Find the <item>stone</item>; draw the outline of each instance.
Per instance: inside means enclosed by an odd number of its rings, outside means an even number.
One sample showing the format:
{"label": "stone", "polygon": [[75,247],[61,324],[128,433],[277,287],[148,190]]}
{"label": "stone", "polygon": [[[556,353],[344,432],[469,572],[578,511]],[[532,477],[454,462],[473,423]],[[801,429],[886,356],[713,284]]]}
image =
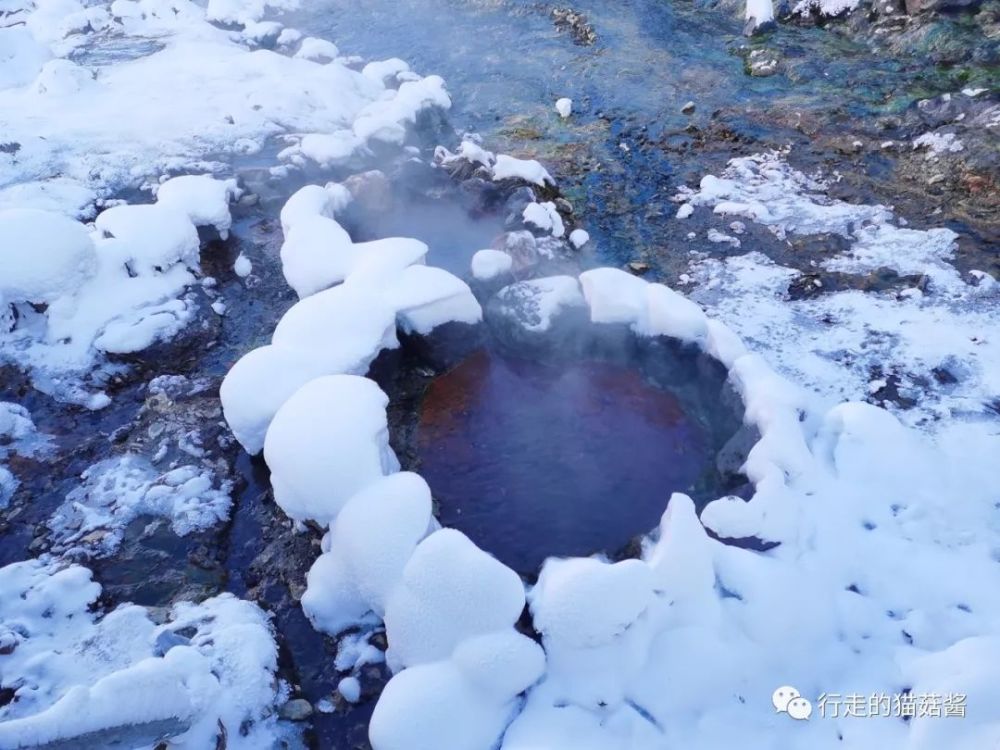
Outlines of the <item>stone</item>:
{"label": "stone", "polygon": [[696,109],[696,105],[693,101],[689,101],[682,106],[681,111],[683,114],[690,115],[694,113]]}
{"label": "stone", "polygon": [[307,700],[301,698],[297,698],[288,701],[278,708],[278,714],[280,718],[291,721],[303,721],[309,718],[313,714],[314,710],[312,704]]}
{"label": "stone", "polygon": [[627,264],[628,270],[635,275],[642,275],[649,271],[650,267],[648,263],[637,261],[632,261]]}

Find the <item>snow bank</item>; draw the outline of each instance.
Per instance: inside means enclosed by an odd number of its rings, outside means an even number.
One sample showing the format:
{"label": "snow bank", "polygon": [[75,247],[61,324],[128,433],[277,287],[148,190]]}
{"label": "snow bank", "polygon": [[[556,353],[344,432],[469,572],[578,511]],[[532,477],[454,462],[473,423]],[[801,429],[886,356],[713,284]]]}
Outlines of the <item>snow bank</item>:
{"label": "snow bank", "polygon": [[267,431],[264,446],[264,455],[270,469],[275,501],[287,515],[296,520],[313,520],[325,525],[334,519],[351,496],[379,477],[399,470],[399,464],[389,445],[386,412],[388,399],[375,383],[364,378],[350,375],[332,375],[314,379],[299,389],[278,410]]}
{"label": "snow bank", "polygon": [[0,637],[6,644],[0,652],[2,683],[14,691],[15,699],[0,707],[0,746],[7,748],[31,747],[60,740],[81,746],[150,745],[162,736],[171,736],[171,746],[193,749],[214,746],[220,732],[229,737],[229,747],[252,748],[273,734],[272,708],[280,697],[275,688],[277,651],[267,616],[253,604],[224,595],[197,604],[182,602],[173,607],[166,624],[154,625],[144,609],[127,603],[104,615],[96,608],[101,589],[87,569],[34,560],[0,567]]}
{"label": "snow bank", "polygon": [[[213,0],[206,9],[192,3],[118,0],[110,17],[104,7],[73,10],[60,4],[61,14],[45,4],[28,16],[28,27],[3,28],[3,76],[0,80],[0,127],[6,139],[22,145],[16,157],[0,153],[5,183],[62,176],[104,191],[115,191],[149,175],[191,167],[203,158],[259,151],[268,137],[286,133],[307,134],[354,133],[353,149],[363,151],[369,139],[401,141],[421,110],[451,105],[440,78],[411,75],[397,90],[378,77],[350,69],[330,41],[304,39],[295,57],[264,49],[248,50],[243,40],[278,30],[258,23],[272,3]],[[59,39],[59,53],[85,41],[92,31],[105,31],[137,44],[153,37],[163,48],[102,66],[100,77],[77,65],[71,72],[65,60],[37,85],[35,79],[52,53],[41,37]],[[64,25],[74,14],[82,19],[68,24],[82,33],[72,44],[63,41]],[[209,21],[248,24],[245,35],[214,27]],[[86,85],[52,87],[52,72]]]}

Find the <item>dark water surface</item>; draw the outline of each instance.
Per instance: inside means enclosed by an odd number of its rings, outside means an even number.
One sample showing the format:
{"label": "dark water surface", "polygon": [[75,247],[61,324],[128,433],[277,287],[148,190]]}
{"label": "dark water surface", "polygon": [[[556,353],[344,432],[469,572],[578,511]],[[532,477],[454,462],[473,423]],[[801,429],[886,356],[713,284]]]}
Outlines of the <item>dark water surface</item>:
{"label": "dark water surface", "polygon": [[485,549],[522,574],[533,575],[547,556],[586,555],[601,551],[613,552],[626,546],[632,538],[655,527],[672,492],[689,490],[706,466],[706,440],[699,426],[685,415],[676,396],[648,385],[637,371],[597,362],[580,362],[557,368],[525,360],[506,359],[483,350],[431,384],[423,404],[417,437],[421,471],[439,504],[438,517],[443,525],[459,529]]}

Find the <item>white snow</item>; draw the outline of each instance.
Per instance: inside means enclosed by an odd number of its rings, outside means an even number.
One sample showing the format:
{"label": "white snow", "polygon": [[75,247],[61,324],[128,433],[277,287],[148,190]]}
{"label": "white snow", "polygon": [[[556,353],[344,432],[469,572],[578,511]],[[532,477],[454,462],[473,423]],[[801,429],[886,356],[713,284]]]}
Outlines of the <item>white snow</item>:
{"label": "white snow", "polygon": [[572,114],[573,104],[573,100],[565,97],[557,100],[555,104],[555,108],[560,117],[564,119],[568,118]]}
{"label": "white snow", "polygon": [[745,11],[745,20],[752,23],[752,28],[755,29],[765,24],[772,22],[774,18],[773,4],[772,0],[746,0]]}
{"label": "white snow", "polygon": [[388,663],[395,670],[448,658],[459,644],[471,637],[511,628],[518,619],[525,604],[524,588],[517,574],[474,545],[464,534],[452,529],[443,529],[433,533],[419,544],[403,570],[402,580],[389,597],[385,614],[386,631],[389,644]]}
{"label": "white snow", "polygon": [[496,278],[511,271],[513,264],[513,258],[507,253],[500,250],[490,249],[485,249],[476,252],[471,259],[471,272],[476,279],[482,281],[488,281]]}
{"label": "white snow", "polygon": [[89,235],[82,224],[53,212],[33,209],[0,210],[0,263],[4,270],[0,285],[0,299],[8,303],[27,302],[49,303],[73,290],[92,273],[97,261]]}
{"label": "white snow", "polygon": [[[274,737],[273,707],[280,697],[275,685],[277,650],[266,614],[254,605],[225,594],[198,604],[180,602],[171,609],[168,622],[156,626],[144,609],[127,603],[104,615],[97,606],[101,588],[86,568],[33,560],[0,567],[0,637],[14,647],[0,654],[0,670],[4,684],[16,690],[16,699],[0,707],[0,746],[8,748],[31,747],[59,740],[78,746],[110,746],[116,736],[131,746],[151,745],[163,727],[170,730],[172,746],[194,750],[214,746],[220,730],[229,735],[229,746],[249,750]],[[158,721],[166,723],[147,729],[142,725]],[[190,628],[190,638],[177,634]]]}
{"label": "white snow", "polygon": [[586,303],[579,283],[575,277],[563,275],[518,282],[503,288],[496,295],[501,304],[498,311],[514,320],[522,327],[530,331],[543,332],[549,330],[553,320],[564,308],[583,307]]}
{"label": "white snow", "polygon": [[476,164],[491,169],[496,161],[496,157],[493,153],[486,150],[476,142],[469,140],[463,140],[457,152],[453,154],[443,147],[439,146],[435,152],[435,160],[442,165],[448,165],[460,161],[465,161],[471,164]]}
{"label": "white snow", "polygon": [[307,589],[302,598],[303,609],[317,629],[334,635],[360,622],[370,613],[380,618],[384,616],[387,600],[402,580],[403,570],[417,544],[428,532],[432,520],[430,489],[419,476],[406,472],[393,474],[375,481],[348,500],[330,526],[329,549],[316,560],[307,577]]}
{"label": "white snow", "polygon": [[510,629],[466,640],[456,649],[452,658],[410,668],[394,676],[386,686],[372,716],[369,733],[373,748],[377,750],[483,750],[496,747],[505,728],[518,707],[517,696],[535,682],[544,671],[545,657],[540,647],[526,637]]}
{"label": "white snow", "polygon": [[936,159],[943,154],[960,152],[964,150],[964,145],[954,133],[948,133],[928,132],[914,139],[912,146],[914,150],[927,149],[927,160]]}
{"label": "white snow", "polygon": [[360,700],[361,692],[361,688],[360,683],[356,677],[349,676],[339,680],[337,689],[339,693],[344,699],[350,703],[356,703]]}
{"label": "white snow", "polygon": [[525,223],[551,235],[557,238],[563,237],[565,233],[564,223],[553,202],[546,202],[542,203],[532,202],[523,210],[523,218]]}
{"label": "white snow", "polygon": [[278,408],[299,388],[318,376],[344,374],[364,375],[381,349],[397,347],[396,328],[423,335],[448,322],[479,323],[483,312],[467,284],[450,273],[421,264],[428,247],[417,240],[399,237],[356,244],[330,214],[347,204],[342,185],[308,186],[293,194],[281,212],[287,236],[282,251],[284,273],[303,298],[288,311],[276,327],[271,345],[250,352],[238,361],[224,379],[220,393],[226,419],[240,443],[252,454],[262,450],[266,430]]}
{"label": "white snow", "polygon": [[398,471],[399,464],[389,444],[386,411],[388,399],[373,381],[353,375],[331,375],[314,379],[295,392],[278,410],[267,431],[264,446],[264,456],[270,469],[275,501],[289,517],[298,520],[313,520],[325,525],[333,520],[350,497],[371,482],[386,474]]}
{"label": "white snow", "polygon": [[177,209],[185,213],[196,227],[211,226],[215,228],[223,239],[227,239],[232,220],[229,209],[230,202],[239,198],[242,192],[238,187],[235,179],[217,180],[208,175],[186,175],[167,180],[158,186],[156,193],[157,204]]}
{"label": "white snow", "polygon": [[134,454],[125,455],[104,460],[88,468],[81,477],[82,483],[68,494],[65,501],[47,522],[54,551],[60,553],[85,554],[89,556],[105,556],[114,552],[120,543],[126,528],[135,518],[144,515],[164,518],[169,521],[174,532],[182,536],[193,531],[210,527],[226,519],[231,505],[231,483],[227,480],[217,486],[211,473],[192,465],[180,466],[163,473],[154,468],[146,459]]}
{"label": "white snow", "polygon": [[499,154],[496,158],[493,168],[493,180],[518,179],[543,187],[556,184],[548,172],[537,160],[523,160],[504,154]]}
{"label": "white snow", "polygon": [[251,261],[244,253],[240,253],[234,263],[233,268],[235,274],[241,278],[245,278],[251,274],[253,270],[253,266]]}
{"label": "white snow", "polygon": [[579,249],[590,241],[590,236],[587,231],[578,228],[572,231],[569,236],[569,241],[575,249]]}
{"label": "white snow", "polygon": [[800,0],[792,7],[792,14],[806,16],[815,13],[831,18],[847,14],[855,10],[859,4],[859,0]]}

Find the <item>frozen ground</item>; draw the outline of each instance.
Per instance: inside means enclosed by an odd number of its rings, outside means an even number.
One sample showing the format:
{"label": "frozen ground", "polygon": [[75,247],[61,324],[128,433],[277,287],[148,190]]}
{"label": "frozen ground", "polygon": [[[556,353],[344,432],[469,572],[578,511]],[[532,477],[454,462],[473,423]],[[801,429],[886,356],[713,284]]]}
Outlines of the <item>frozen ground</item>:
{"label": "frozen ground", "polygon": [[[725,367],[759,436],[742,469],[753,486],[749,500],[721,496],[698,513],[690,497],[676,493],[633,559],[548,559],[532,586],[458,531],[439,527],[425,480],[402,469],[389,440],[388,396],[366,375],[372,362],[410,336],[432,341],[443,330],[472,338],[486,323],[472,283],[426,263],[428,245],[410,236],[354,241],[344,218],[355,198],[346,181],[309,185],[288,196],[274,226],[281,226],[280,270],[298,300],[228,371],[219,393],[223,417],[246,453],[264,453],[276,505],[303,535],[308,525],[325,529],[299,598],[315,629],[340,638],[338,695],[352,705],[362,698],[361,668],[384,660],[392,674],[372,713],[369,737],[374,750],[659,750],[672,747],[984,749],[1000,743],[1000,486],[994,463],[1000,448],[1000,287],[986,271],[957,269],[957,234],[946,227],[913,229],[892,208],[831,198],[832,175],[804,175],[789,166],[787,152],[735,157],[722,173],[679,191],[677,221],[702,221],[711,251],[691,252],[684,283],[673,289],[613,267],[534,274],[510,243],[469,251],[474,281],[493,284],[502,315],[532,335],[547,336],[565,316],[696,346]],[[250,154],[267,161],[272,177],[362,167],[374,153],[404,153],[410,128],[424,111],[451,105],[441,78],[417,76],[403,60],[352,61],[332,43],[283,26],[277,3],[212,0],[205,7],[180,0],[14,3],[4,3],[0,43],[0,357],[28,371],[36,388],[87,410],[110,406],[106,388],[124,360],[182,336],[206,299],[220,316],[226,307],[202,272],[204,235],[228,236],[242,191],[227,165]],[[278,677],[278,648],[270,617],[259,605],[227,594],[157,609],[105,602],[90,570],[70,561],[113,556],[135,519],[153,516],[182,536],[227,522],[233,485],[198,463],[120,452],[87,468],[45,524],[52,545],[41,557],[0,568],[0,749],[35,747],[64,740],[84,746],[269,748],[295,734],[278,716],[293,688]],[[436,162],[492,185],[515,184],[532,191],[512,217],[538,268],[589,240],[556,197],[552,172],[536,159],[492,154],[473,139],[436,150]],[[20,405],[3,402],[0,413],[0,510],[19,487],[14,469],[49,452],[52,440]],[[838,250],[782,266],[792,235],[839,237]],[[771,703],[783,685],[811,703],[812,716],[797,720]],[[961,141],[940,134],[912,142],[932,160],[961,152]],[[850,283],[888,270],[895,282],[877,290]],[[800,3],[798,12],[842,13],[848,3]],[[363,642],[373,629],[385,629],[385,652]],[[743,251],[751,225],[766,238]],[[237,260],[236,275],[250,279],[254,266]],[[761,5],[747,12],[758,23],[771,19]],[[184,452],[197,459],[209,448],[191,442]],[[832,274],[847,288],[824,289]]]}

